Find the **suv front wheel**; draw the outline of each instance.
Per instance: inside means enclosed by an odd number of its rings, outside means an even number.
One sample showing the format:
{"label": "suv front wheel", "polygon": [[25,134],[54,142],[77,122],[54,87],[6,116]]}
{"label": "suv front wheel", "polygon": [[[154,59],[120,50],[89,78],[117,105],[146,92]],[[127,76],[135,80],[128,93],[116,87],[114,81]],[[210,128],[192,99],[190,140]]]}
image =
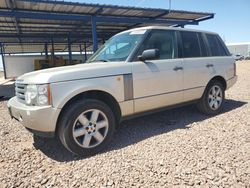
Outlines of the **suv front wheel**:
{"label": "suv front wheel", "polygon": [[82,156],[86,156],[95,154],[102,150],[109,143],[112,138],[113,134],[115,130],[115,119],[114,115],[109,106],[102,102],[98,100],[92,99],[83,99],[83,101],[78,101],[70,105],[62,115],[60,121],[58,125],[58,134],[62,144],[70,151],[78,155]]}
{"label": "suv front wheel", "polygon": [[217,114],[221,112],[223,108],[225,97],[225,90],[223,86],[220,82],[215,80],[216,81],[211,81],[207,87],[202,97],[198,103],[197,106],[199,110],[203,113],[210,115],[212,115]]}

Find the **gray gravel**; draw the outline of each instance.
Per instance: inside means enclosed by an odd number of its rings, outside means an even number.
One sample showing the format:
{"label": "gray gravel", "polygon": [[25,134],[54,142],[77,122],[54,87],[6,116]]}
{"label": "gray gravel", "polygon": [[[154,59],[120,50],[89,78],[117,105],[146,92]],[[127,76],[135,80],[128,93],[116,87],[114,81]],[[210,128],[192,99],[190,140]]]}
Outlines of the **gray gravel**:
{"label": "gray gravel", "polygon": [[239,76],[238,83],[227,92],[227,99],[223,113],[214,117],[208,117],[199,113],[193,105],[160,113],[124,122],[117,132],[111,145],[103,153],[87,158],[79,158],[70,154],[54,139],[43,139],[34,137],[22,126],[14,120],[9,119],[5,101],[0,102],[0,187],[99,187],[181,187],[185,186],[218,187],[250,187],[250,104],[250,62],[246,63],[240,62],[237,67]]}

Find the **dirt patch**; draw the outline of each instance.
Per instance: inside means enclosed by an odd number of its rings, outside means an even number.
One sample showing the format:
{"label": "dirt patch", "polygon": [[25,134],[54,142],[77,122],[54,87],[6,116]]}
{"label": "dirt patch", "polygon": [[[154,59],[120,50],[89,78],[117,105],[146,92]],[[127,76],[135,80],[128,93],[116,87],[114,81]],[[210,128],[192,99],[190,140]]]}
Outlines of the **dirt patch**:
{"label": "dirt patch", "polygon": [[208,117],[198,112],[194,106],[188,106],[124,122],[109,147],[103,153],[87,158],[79,158],[69,153],[60,145],[56,139],[43,139],[34,137],[21,125],[9,117],[5,101],[0,102],[0,187],[40,187],[44,186],[49,187],[171,187],[175,186],[182,187],[186,186],[219,187],[250,187],[250,79],[250,61],[246,62],[237,62],[237,69],[239,77],[237,84],[226,93],[227,98],[223,113],[213,117]]}

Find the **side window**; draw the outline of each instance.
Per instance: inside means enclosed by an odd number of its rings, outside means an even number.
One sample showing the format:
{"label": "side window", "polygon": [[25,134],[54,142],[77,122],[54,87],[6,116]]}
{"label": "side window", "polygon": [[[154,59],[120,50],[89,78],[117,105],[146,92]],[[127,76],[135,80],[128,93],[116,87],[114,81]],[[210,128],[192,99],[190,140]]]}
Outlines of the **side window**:
{"label": "side window", "polygon": [[228,56],[229,55],[227,49],[227,48],[222,40],[219,36],[216,36],[217,40],[217,41],[219,45],[221,56]]}
{"label": "side window", "polygon": [[211,53],[212,56],[225,56],[227,55],[222,45],[218,39],[216,35],[208,34],[206,34],[207,39],[208,43]]}
{"label": "side window", "polygon": [[183,51],[183,57],[201,57],[201,51],[198,38],[198,34],[194,32],[187,32],[183,31],[185,32],[180,32],[181,37],[182,41]]}
{"label": "side window", "polygon": [[153,49],[158,49],[160,54],[160,58],[158,59],[172,59],[176,57],[177,56],[176,51],[176,45],[175,32],[173,31],[155,30],[157,31],[152,31],[152,32],[143,44],[139,52],[140,55],[144,50]]}
{"label": "side window", "polygon": [[202,57],[207,57],[208,55],[208,54],[205,43],[204,39],[201,33],[198,34],[199,39],[200,49],[201,49]]}

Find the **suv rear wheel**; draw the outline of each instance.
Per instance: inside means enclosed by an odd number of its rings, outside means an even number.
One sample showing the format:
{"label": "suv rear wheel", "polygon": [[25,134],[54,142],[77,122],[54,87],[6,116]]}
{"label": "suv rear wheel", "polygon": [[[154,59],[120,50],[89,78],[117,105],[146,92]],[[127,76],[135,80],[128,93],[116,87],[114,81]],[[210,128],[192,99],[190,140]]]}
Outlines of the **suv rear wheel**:
{"label": "suv rear wheel", "polygon": [[215,80],[216,81],[211,81],[207,87],[202,97],[198,103],[197,106],[199,110],[203,113],[210,115],[212,115],[220,113],[223,107],[225,98],[225,90],[223,86],[220,82]]}
{"label": "suv rear wheel", "polygon": [[58,128],[58,134],[61,141],[64,146],[70,151],[76,154],[81,156],[85,156],[92,155],[99,152],[109,143],[112,138],[113,134],[115,130],[115,118],[113,113],[109,107],[104,103],[98,100],[92,99],[84,99],[86,100],[76,102],[70,105],[61,117],[62,117]]}

